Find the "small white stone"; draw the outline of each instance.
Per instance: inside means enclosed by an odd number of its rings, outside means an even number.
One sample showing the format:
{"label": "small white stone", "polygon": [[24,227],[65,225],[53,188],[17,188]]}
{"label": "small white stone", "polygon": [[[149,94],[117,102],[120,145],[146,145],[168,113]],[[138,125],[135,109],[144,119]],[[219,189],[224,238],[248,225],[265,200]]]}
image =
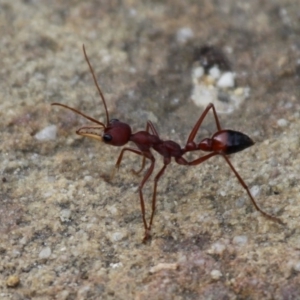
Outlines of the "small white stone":
{"label": "small white stone", "polygon": [[50,247],[46,247],[42,249],[39,254],[39,258],[42,259],[46,259],[50,257],[51,253],[51,249]]}
{"label": "small white stone", "polygon": [[252,187],[251,186],[250,191],[251,195],[255,198],[259,196],[260,194],[260,190],[261,190],[260,186],[256,185]]}
{"label": "small white stone", "polygon": [[219,242],[215,242],[217,243],[212,244],[211,248],[208,251],[209,254],[213,254],[222,255],[226,249],[226,245]]}
{"label": "small white stone", "polygon": [[64,290],[60,292],[56,295],[57,299],[59,299],[66,300],[69,296],[70,292],[68,290]]}
{"label": "small white stone", "polygon": [[194,37],[194,34],[191,28],[187,27],[182,27],[184,28],[181,28],[177,31],[176,36],[177,42],[182,43],[186,43],[186,42]]}
{"label": "small white stone", "polygon": [[89,182],[93,180],[93,177],[89,175],[85,175],[87,176],[84,176],[84,180],[88,182]]}
{"label": "small white stone", "polygon": [[244,235],[240,235],[242,236],[235,236],[233,239],[233,244],[238,245],[245,245],[248,241],[248,237]]}
{"label": "small white stone", "polygon": [[212,270],[210,274],[212,279],[214,280],[218,280],[222,277],[222,273],[218,270]]}
{"label": "small white stone", "polygon": [[71,216],[71,210],[67,209],[62,209],[64,210],[61,210],[60,214],[60,218],[62,222],[64,222],[69,221],[69,220]]}
{"label": "small white stone", "polygon": [[48,126],[37,133],[36,132],[35,137],[37,140],[44,141],[52,140],[56,139],[57,129],[58,128],[54,125],[50,125]]}
{"label": "small white stone", "polygon": [[221,88],[230,88],[234,87],[235,83],[235,74],[232,72],[227,72],[223,73],[217,83],[217,86]]}
{"label": "small white stone", "polygon": [[288,125],[288,121],[287,120],[282,118],[283,119],[279,119],[277,122],[277,125],[281,127],[286,127]]}
{"label": "small white stone", "polygon": [[118,211],[119,210],[115,207],[117,206],[111,205],[113,206],[108,206],[106,207],[107,211],[108,211],[113,215],[117,215]]}
{"label": "small white stone", "polygon": [[298,261],[293,264],[293,268],[296,272],[300,272],[300,261]]}
{"label": "small white stone", "polygon": [[219,194],[223,197],[224,197],[228,194],[223,190],[222,190],[218,192],[220,193]]}
{"label": "small white stone", "polygon": [[114,269],[118,268],[123,267],[123,265],[120,261],[119,263],[111,263],[110,266],[113,270]]}
{"label": "small white stone", "polygon": [[178,268],[178,264],[176,263],[158,263],[157,265],[150,268],[149,272],[152,274],[158,272],[162,270],[176,270]]}
{"label": "small white stone", "polygon": [[201,78],[204,74],[204,70],[203,67],[197,67],[193,69],[193,71],[192,75],[193,79],[197,79]]}
{"label": "small white stone", "polygon": [[171,104],[176,105],[179,103],[179,98],[174,98],[171,100]]}
{"label": "small white stone", "polygon": [[191,96],[192,101],[194,102],[196,106],[206,107],[209,103],[213,103],[216,101],[217,97],[217,89],[206,87],[207,86],[200,84],[202,85],[195,85]]}
{"label": "small white stone", "polygon": [[22,239],[20,239],[19,243],[22,245],[26,245],[28,241],[27,237],[24,236]]}
{"label": "small white stone", "polygon": [[220,77],[221,73],[220,69],[216,66],[213,66],[213,67],[209,69],[209,75],[216,80]]}
{"label": "small white stone", "polygon": [[124,238],[124,234],[121,232],[114,232],[111,236],[111,238],[112,242],[116,242],[122,240]]}

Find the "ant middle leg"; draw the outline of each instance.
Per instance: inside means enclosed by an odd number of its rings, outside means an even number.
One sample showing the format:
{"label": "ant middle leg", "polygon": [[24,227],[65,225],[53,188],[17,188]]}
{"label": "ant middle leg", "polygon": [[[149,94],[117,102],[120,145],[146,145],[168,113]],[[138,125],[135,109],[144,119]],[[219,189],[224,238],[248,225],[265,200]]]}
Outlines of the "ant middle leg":
{"label": "ant middle leg", "polygon": [[151,175],[154,169],[155,161],[155,159],[153,155],[149,151],[147,158],[149,158],[151,161],[150,167],[148,169],[144,177],[139,186],[139,193],[141,206],[143,222],[144,223],[145,233],[143,240],[143,243],[146,243],[151,236],[150,230],[148,226],[147,225],[145,214],[145,207],[143,195],[143,189],[144,185],[147,181]]}
{"label": "ant middle leg", "polygon": [[123,148],[119,155],[118,159],[115,166],[115,169],[118,169],[123,158],[124,153],[125,151],[129,151],[142,156],[145,160],[147,158],[151,160],[151,162],[150,166],[145,175],[138,188],[139,190],[140,203],[141,207],[142,217],[143,222],[145,231],[145,235],[143,239],[144,244],[150,237],[150,231],[148,230],[148,226],[146,221],[145,204],[142,190],[144,185],[147,181],[151,175],[153,171],[155,163],[155,159],[151,152],[143,152],[139,150],[133,148],[129,148],[125,147],[127,148]]}
{"label": "ant middle leg", "polygon": [[164,173],[164,172],[166,168],[169,164],[171,160],[169,158],[165,158],[164,160],[164,164],[160,171],[157,174],[154,179],[154,184],[152,200],[152,208],[150,220],[148,228],[149,232],[151,231],[152,223],[153,225],[153,220],[156,209],[156,203],[157,185],[159,180]]}

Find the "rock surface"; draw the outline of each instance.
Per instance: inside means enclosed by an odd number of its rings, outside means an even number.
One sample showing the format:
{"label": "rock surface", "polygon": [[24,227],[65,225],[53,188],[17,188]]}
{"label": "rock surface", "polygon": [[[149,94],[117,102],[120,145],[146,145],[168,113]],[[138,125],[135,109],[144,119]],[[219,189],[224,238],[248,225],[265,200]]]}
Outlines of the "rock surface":
{"label": "rock surface", "polygon": [[[0,0],[0,162],[0,299],[262,299],[300,299],[300,157],[299,153],[300,111],[300,83],[299,0],[251,1],[136,1],[92,1]],[[188,168],[171,163],[159,183],[152,241],[142,245],[143,229],[137,187],[142,177],[132,175],[131,169],[139,170],[141,159],[131,154],[125,155],[120,169],[112,181],[107,180],[121,150],[76,135],[75,130],[89,122],[69,111],[49,105],[53,102],[59,102],[76,108],[93,117],[105,122],[105,113],[82,53],[84,44],[106,98],[110,116],[130,123],[134,131],[144,130],[147,119],[151,119],[162,138],[175,140],[183,146],[191,129],[203,110],[190,101],[192,89],[191,73],[200,47],[207,45],[217,48],[228,57],[237,86],[249,86],[250,94],[241,107],[230,114],[220,115],[220,125],[247,133],[256,142],[254,146],[233,156],[231,160],[249,187],[257,186],[256,201],[264,210],[281,218],[287,225],[281,226],[266,219],[256,211],[242,188],[222,158],[215,158],[198,166]],[[54,124],[58,130],[53,140],[37,140],[34,135]],[[211,135],[216,129],[213,118],[209,117],[203,124],[199,138]],[[144,188],[149,218],[152,183],[151,179]],[[161,166],[162,158],[157,156],[157,166]]]}

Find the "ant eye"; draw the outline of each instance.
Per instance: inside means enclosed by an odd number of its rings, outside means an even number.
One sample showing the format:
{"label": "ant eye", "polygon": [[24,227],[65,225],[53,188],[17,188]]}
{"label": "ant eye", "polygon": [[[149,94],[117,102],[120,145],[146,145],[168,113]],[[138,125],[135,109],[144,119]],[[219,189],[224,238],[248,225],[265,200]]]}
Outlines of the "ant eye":
{"label": "ant eye", "polygon": [[110,142],[112,140],[112,136],[109,134],[104,134],[103,137],[104,142]]}
{"label": "ant eye", "polygon": [[119,119],[111,119],[109,123],[110,123],[110,124],[115,122],[119,122]]}

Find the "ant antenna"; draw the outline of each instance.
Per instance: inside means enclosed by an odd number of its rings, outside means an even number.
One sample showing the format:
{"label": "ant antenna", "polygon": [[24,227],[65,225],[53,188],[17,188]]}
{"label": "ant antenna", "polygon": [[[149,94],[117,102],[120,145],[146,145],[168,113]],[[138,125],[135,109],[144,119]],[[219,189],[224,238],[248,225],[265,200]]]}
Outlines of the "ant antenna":
{"label": "ant antenna", "polygon": [[104,127],[108,127],[109,123],[109,116],[105,99],[103,94],[100,88],[96,79],[96,77],[93,69],[90,63],[88,56],[87,56],[84,44],[83,45],[83,50],[85,58],[89,66],[89,68],[92,74],[94,82],[97,88],[99,94],[101,98],[104,105],[105,110],[106,114],[106,126]]}

